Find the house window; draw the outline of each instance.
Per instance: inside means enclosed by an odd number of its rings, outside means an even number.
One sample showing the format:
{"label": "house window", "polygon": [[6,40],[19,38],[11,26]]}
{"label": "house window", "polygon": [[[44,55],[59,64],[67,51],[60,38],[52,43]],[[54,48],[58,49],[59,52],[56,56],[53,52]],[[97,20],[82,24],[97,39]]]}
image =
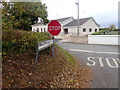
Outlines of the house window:
{"label": "house window", "polygon": [[41,31],[42,33],[42,29],[41,27]]}
{"label": "house window", "polygon": [[36,32],[39,32],[39,28],[37,28]]}
{"label": "house window", "polygon": [[97,32],[97,29],[95,29],[95,32]]}
{"label": "house window", "polygon": [[83,32],[86,32],[86,28],[83,28]]}
{"label": "house window", "polygon": [[64,30],[64,34],[68,34],[68,28],[67,28],[65,29]]}
{"label": "house window", "polygon": [[89,32],[92,32],[92,29],[90,27]]}

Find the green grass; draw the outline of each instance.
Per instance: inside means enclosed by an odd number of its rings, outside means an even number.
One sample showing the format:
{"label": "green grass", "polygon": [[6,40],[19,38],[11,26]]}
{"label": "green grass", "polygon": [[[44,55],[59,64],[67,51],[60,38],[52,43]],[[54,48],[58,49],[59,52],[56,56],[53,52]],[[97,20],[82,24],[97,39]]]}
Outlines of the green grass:
{"label": "green grass", "polygon": [[106,30],[101,30],[101,31],[93,33],[92,35],[105,35],[104,32]]}
{"label": "green grass", "polygon": [[55,47],[59,48],[60,52],[61,51],[68,61],[74,64],[76,63],[76,61],[74,57],[61,47],[59,45],[55,44]]}
{"label": "green grass", "polygon": [[[98,32],[93,33],[92,35],[120,35],[120,33],[105,33],[107,34],[103,33],[107,30],[105,29],[103,30],[101,30]],[[111,32],[110,29],[109,31]],[[115,31],[115,30],[114,29],[114,31]],[[116,29],[116,31],[117,31],[117,30]]]}
{"label": "green grass", "polygon": [[109,34],[110,33],[104,35],[120,35],[120,33],[113,33]]}

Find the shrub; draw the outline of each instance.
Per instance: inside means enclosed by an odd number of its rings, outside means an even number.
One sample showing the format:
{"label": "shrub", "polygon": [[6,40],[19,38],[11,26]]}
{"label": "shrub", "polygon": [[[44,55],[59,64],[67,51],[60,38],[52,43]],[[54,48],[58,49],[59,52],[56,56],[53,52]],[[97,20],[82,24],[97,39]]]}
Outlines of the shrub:
{"label": "shrub", "polygon": [[32,32],[17,30],[3,30],[2,39],[2,47],[3,55],[15,54],[27,52],[31,51],[35,51],[35,49],[37,45],[37,41],[42,41],[50,39],[50,37],[48,33],[37,33],[30,31]]}
{"label": "shrub", "polygon": [[104,35],[105,30],[101,30],[98,32],[96,32],[91,35]]}

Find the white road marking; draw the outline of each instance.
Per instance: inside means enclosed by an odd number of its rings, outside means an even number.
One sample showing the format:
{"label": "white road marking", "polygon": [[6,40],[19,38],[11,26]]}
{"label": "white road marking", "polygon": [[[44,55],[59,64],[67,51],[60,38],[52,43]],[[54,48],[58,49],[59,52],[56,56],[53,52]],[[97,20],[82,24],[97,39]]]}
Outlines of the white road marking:
{"label": "white road marking", "polygon": [[100,66],[103,67],[104,66],[102,60],[102,58],[100,57],[98,57],[99,63],[100,61]]}
{"label": "white road marking", "polygon": [[95,61],[92,59],[96,59],[93,57],[88,57],[88,61],[93,62],[91,64],[87,62],[87,65],[90,66],[94,66],[95,65]]}
{"label": "white road marking", "polygon": [[118,57],[117,60],[120,65],[120,59]]}
{"label": "white road marking", "polygon": [[84,52],[94,53],[105,54],[120,54],[120,53],[112,52],[104,52],[92,51],[82,50],[72,49],[68,49],[71,51]]}
{"label": "white road marking", "polygon": [[119,65],[117,59],[113,58],[112,58],[117,68],[119,67]]}
{"label": "white road marking", "polygon": [[111,60],[113,60],[113,61],[115,65],[116,66],[111,65],[110,61],[109,60],[111,59],[106,58],[106,61],[109,67],[114,68],[118,68],[118,64],[116,60],[117,59],[112,58]]}
{"label": "white road marking", "polygon": [[[99,67],[103,67],[107,64],[110,68],[118,68],[120,63],[120,61],[117,57],[116,59],[114,58],[108,58],[98,57],[94,58],[96,57],[91,57],[91,56],[87,58],[87,65],[90,66],[94,66],[98,64],[99,65],[101,66]],[[97,60],[98,63],[96,63]],[[104,64],[103,62],[104,59]],[[106,63],[106,64],[105,65],[105,63]]]}

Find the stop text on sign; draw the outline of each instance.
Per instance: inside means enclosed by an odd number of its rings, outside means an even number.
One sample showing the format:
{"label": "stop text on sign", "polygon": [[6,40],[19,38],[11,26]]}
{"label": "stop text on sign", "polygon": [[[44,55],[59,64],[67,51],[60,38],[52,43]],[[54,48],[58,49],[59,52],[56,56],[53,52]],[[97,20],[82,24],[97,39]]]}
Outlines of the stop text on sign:
{"label": "stop text on sign", "polygon": [[56,36],[60,33],[61,29],[61,24],[56,20],[52,20],[48,25],[48,31],[52,36]]}
{"label": "stop text on sign", "polygon": [[48,26],[48,28],[50,31],[55,30],[60,30],[61,28],[61,26]]}

